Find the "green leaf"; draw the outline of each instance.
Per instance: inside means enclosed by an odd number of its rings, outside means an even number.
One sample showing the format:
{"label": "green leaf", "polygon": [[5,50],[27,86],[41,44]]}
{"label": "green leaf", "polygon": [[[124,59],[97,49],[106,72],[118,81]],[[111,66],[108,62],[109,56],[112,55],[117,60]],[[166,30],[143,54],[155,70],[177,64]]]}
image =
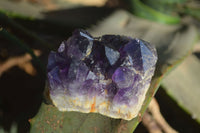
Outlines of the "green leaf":
{"label": "green leaf", "polygon": [[5,11],[12,12],[13,12],[13,15],[15,15],[19,14],[23,16],[29,16],[31,18],[40,18],[42,17],[41,13],[43,9],[43,7],[38,5],[32,4],[26,1],[17,2],[5,0],[1,0],[0,3],[0,9]]}
{"label": "green leaf", "polygon": [[144,2],[149,1],[149,4],[151,2],[156,4],[157,3],[170,4],[175,4],[179,3],[179,4],[187,2],[187,0],[144,0]]}
{"label": "green leaf", "polygon": [[200,66],[200,62],[198,58],[193,55],[191,55],[179,66],[163,80],[162,85],[163,87],[169,95],[170,96],[187,112],[195,119],[200,123],[200,108],[198,100],[199,102],[200,100],[200,88],[199,90],[200,84],[199,80],[200,78],[200,72],[199,70]]}
{"label": "green leaf", "polygon": [[174,15],[175,14],[177,15],[175,11],[177,11],[178,8],[176,7],[178,7],[176,3],[168,3],[161,0],[162,1],[158,0],[146,0],[144,1],[143,2],[143,3],[156,10],[160,12],[168,15],[172,15],[172,14]]}
{"label": "green leaf", "polygon": [[106,15],[109,14],[112,9],[104,7],[101,8],[93,6],[90,6],[78,4],[78,2],[74,2],[66,0],[48,0],[47,2],[41,1],[35,1],[35,3],[30,0],[22,0],[18,1],[14,0],[0,0],[0,13],[6,14],[8,16],[12,18],[19,18],[23,20],[41,20],[46,23],[48,24],[52,24],[53,26],[49,29],[53,29],[61,26],[65,28],[80,27],[84,27],[90,25]]}
{"label": "green leaf", "polygon": [[184,9],[184,13],[192,16],[198,19],[199,21],[200,19],[200,6],[198,7],[191,7],[189,6]]}
{"label": "green leaf", "polygon": [[[23,1],[5,0],[0,0],[0,9],[9,13],[11,12],[12,14],[9,15],[14,15],[28,16],[30,18],[35,18],[40,19],[45,17],[45,15],[44,13],[49,11],[58,10],[69,8],[77,7],[82,5],[76,5],[66,1],[61,0],[57,0],[53,2],[52,0],[48,1],[49,2],[45,4],[45,2],[37,1],[35,3],[30,1]],[[48,6],[52,6],[53,7],[48,7]]]}
{"label": "green leaf", "polygon": [[103,34],[118,34],[141,38],[152,43],[156,45],[157,50],[158,54],[158,61],[156,71],[154,77],[153,77],[151,86],[146,95],[146,99],[138,116],[135,118],[129,121],[118,119],[114,119],[95,113],[91,113],[87,114],[76,112],[59,112],[56,108],[51,105],[42,104],[38,114],[31,120],[31,133],[39,132],[43,132],[47,133],[52,132],[60,133],[58,132],[93,133],[103,133],[101,132],[110,133],[131,133],[134,131],[141,119],[141,117],[144,113],[150,101],[156,92],[159,86],[161,81],[166,74],[173,68],[182,61],[191,49],[194,43],[197,38],[197,32],[193,26],[189,25],[184,26],[180,25],[166,25],[152,22],[142,19],[136,17],[124,11],[120,10],[115,12],[109,17],[100,23],[89,30],[90,33],[95,36],[99,36]]}
{"label": "green leaf", "polygon": [[170,24],[176,24],[180,22],[180,18],[177,16],[171,16],[166,14],[160,13],[162,12],[157,11],[154,9],[146,5],[139,0],[132,0],[133,13],[136,15],[141,17],[147,19],[163,23]]}

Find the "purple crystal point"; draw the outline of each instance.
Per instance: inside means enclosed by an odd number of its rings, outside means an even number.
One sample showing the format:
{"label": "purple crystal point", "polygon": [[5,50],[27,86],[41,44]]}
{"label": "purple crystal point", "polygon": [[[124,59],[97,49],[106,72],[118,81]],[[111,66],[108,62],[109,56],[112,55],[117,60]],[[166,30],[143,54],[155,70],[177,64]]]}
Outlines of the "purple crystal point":
{"label": "purple crystal point", "polygon": [[101,37],[92,37],[87,31],[81,30],[75,30],[70,38],[66,41],[62,42],[57,52],[51,52],[49,56],[47,69],[48,73],[48,78],[50,89],[50,97],[57,108],[61,111],[78,111],[87,113],[92,112],[96,112],[114,118],[121,118],[127,120],[129,120],[137,116],[140,109],[145,98],[145,95],[149,87],[155,69],[155,65],[157,61],[157,56],[155,48],[145,41],[128,37],[116,35],[105,35]]}

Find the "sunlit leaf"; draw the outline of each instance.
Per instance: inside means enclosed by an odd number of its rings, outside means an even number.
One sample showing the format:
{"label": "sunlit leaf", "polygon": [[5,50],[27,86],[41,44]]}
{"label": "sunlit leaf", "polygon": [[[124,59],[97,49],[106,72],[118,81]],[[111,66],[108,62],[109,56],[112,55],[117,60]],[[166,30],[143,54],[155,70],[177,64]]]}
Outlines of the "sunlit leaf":
{"label": "sunlit leaf", "polygon": [[200,70],[199,72],[200,66],[200,62],[198,58],[193,55],[191,55],[179,66],[163,80],[162,85],[168,94],[185,110],[195,119],[199,122],[200,122],[200,108],[198,100],[199,102],[200,100],[200,88],[199,90],[200,84],[199,80],[200,78]]}

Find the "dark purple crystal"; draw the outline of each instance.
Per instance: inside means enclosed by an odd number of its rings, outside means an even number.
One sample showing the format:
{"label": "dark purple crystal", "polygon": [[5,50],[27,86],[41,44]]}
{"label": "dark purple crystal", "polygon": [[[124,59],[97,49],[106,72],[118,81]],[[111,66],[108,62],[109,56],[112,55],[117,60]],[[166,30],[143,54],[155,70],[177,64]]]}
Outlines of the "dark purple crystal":
{"label": "dark purple crystal", "polygon": [[47,69],[48,71],[48,79],[50,87],[50,95],[55,106],[62,111],[79,111],[87,113],[90,112],[97,112],[115,118],[121,118],[129,120],[135,117],[138,113],[141,107],[150,84],[150,82],[154,72],[157,59],[156,51],[154,47],[145,41],[128,37],[116,35],[105,35],[101,37],[92,37],[87,31],[81,30],[75,30],[70,38],[66,41],[62,42],[57,52],[51,52],[49,56]]}

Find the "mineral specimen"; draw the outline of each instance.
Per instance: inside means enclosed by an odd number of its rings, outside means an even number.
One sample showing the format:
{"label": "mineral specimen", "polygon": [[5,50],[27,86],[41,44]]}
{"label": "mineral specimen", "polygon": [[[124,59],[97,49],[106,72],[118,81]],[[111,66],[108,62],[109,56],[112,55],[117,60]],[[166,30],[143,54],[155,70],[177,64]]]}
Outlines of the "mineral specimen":
{"label": "mineral specimen", "polygon": [[47,69],[48,73],[48,80],[50,88],[50,96],[55,106],[61,111],[78,111],[86,113],[95,112],[114,118],[121,118],[126,120],[130,120],[138,115],[139,110],[140,110],[145,98],[145,95],[150,85],[151,79],[154,73],[157,58],[156,49],[148,43],[139,39],[133,39],[130,37],[115,35],[104,35],[101,37],[92,37],[87,31],[81,30],[75,30],[70,38],[66,41],[62,42],[57,52],[51,52],[49,56]]}

